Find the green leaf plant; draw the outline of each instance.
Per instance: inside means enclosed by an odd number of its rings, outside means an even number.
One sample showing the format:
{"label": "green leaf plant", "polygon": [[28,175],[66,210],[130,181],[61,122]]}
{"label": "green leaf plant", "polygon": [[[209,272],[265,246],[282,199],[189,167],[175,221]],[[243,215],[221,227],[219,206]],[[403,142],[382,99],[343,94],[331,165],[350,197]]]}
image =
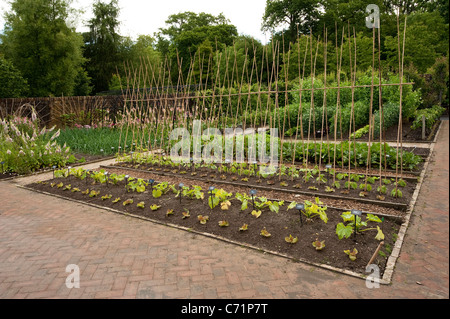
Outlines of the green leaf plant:
{"label": "green leaf plant", "polygon": [[[315,199],[315,203],[313,203],[309,201],[305,201],[305,209],[301,213],[306,216],[307,223],[308,222],[313,222],[314,218],[318,216],[324,223],[328,223],[328,217],[326,213],[327,207],[322,205],[323,204],[317,196]],[[295,209],[298,203],[294,201],[288,207],[288,211],[292,209]]]}
{"label": "green leaf plant", "polygon": [[376,230],[378,234],[374,237],[378,240],[383,240],[379,238],[384,238],[382,231],[378,225],[375,229],[368,227],[368,222],[373,222],[380,223],[382,222],[379,217],[372,214],[366,214],[366,220],[363,221],[361,217],[356,216],[356,228],[355,225],[355,216],[350,212],[344,212],[341,216],[344,222],[337,225],[336,229],[336,233],[339,239],[348,238],[354,233],[355,229],[357,233],[361,233],[367,231]]}

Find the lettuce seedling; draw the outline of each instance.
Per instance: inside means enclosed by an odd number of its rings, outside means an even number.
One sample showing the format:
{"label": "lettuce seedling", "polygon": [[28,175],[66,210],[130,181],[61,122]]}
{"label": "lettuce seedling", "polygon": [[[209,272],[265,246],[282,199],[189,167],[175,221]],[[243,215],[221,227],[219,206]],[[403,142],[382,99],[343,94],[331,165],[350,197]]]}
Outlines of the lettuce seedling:
{"label": "lettuce seedling", "polygon": [[298,237],[296,237],[294,238],[291,234],[290,236],[285,238],[285,241],[288,243],[292,244],[296,244],[298,241]]}
{"label": "lettuce seedling", "polygon": [[248,224],[244,224],[241,228],[238,229],[241,231],[247,231],[248,229]]}
{"label": "lettuce seedling", "polygon": [[198,219],[200,223],[200,224],[204,225],[208,222],[206,221],[209,221],[209,216],[204,216],[200,215],[199,214]]}
{"label": "lettuce seedling", "polygon": [[145,202],[141,202],[137,204],[137,207],[143,209],[145,208]]}
{"label": "lettuce seedling", "polygon": [[155,204],[154,203],[151,207],[150,205],[150,208],[152,211],[156,211],[160,209],[162,207]]}
{"label": "lettuce seedling", "polygon": [[349,256],[350,260],[355,261],[356,259],[356,255],[358,254],[358,250],[355,248],[352,250],[354,251],[346,250],[343,252],[345,253]]}
{"label": "lettuce seedling", "polygon": [[98,191],[92,190],[89,195],[90,198],[93,198],[98,196],[99,194],[100,196],[100,191]]}
{"label": "lettuce seedling", "polygon": [[261,230],[260,235],[267,238],[270,237],[271,237],[271,235],[267,230],[264,226],[264,228],[265,229]]}
{"label": "lettuce seedling", "polygon": [[129,199],[123,202],[123,206],[127,206],[132,204],[135,202],[131,199]]}
{"label": "lettuce seedling", "polygon": [[312,246],[318,251],[320,251],[324,249],[325,247],[325,241],[319,241],[319,239],[316,239],[316,241],[312,243]]}
{"label": "lettuce seedling", "polygon": [[222,227],[229,227],[229,223],[226,221],[219,221],[219,226]]}
{"label": "lettuce seedling", "polygon": [[183,215],[182,219],[186,219],[190,217],[190,213],[189,210],[184,211],[186,212],[182,212],[182,217]]}
{"label": "lettuce seedling", "polygon": [[257,218],[258,218],[262,215],[262,211],[261,210],[255,211],[257,210],[253,210],[251,214],[253,216]]}

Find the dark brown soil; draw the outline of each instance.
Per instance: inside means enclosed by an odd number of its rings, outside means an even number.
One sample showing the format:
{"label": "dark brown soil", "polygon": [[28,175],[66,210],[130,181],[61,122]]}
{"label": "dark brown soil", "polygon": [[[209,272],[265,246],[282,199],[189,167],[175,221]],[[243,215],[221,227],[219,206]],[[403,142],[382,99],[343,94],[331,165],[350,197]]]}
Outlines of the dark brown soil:
{"label": "dark brown soil", "polygon": [[[89,203],[111,208],[122,212],[147,218],[165,224],[177,225],[186,229],[221,237],[238,243],[250,245],[262,250],[280,253],[296,260],[323,264],[364,274],[365,268],[378,246],[380,242],[375,239],[376,231],[372,230],[358,234],[355,241],[354,237],[339,240],[335,232],[337,224],[342,222],[340,215],[343,211],[328,208],[327,213],[329,219],[327,225],[317,217],[311,222],[307,222],[304,215],[301,223],[299,212],[295,210],[287,211],[288,202],[281,207],[278,214],[267,209],[263,210],[261,217],[257,218],[251,215],[252,209],[250,203],[248,210],[240,211],[240,202],[235,199],[230,200],[232,204],[228,211],[222,211],[219,206],[211,210],[208,204],[208,193],[204,190],[205,196],[203,200],[182,198],[181,201],[171,192],[156,200],[148,190],[144,193],[126,192],[125,182],[121,182],[117,185],[93,184],[91,179],[84,181],[71,177],[29,185],[33,189]],[[375,262],[383,272],[391,249],[394,245],[401,221],[397,218],[386,217],[381,225],[369,221],[369,227],[381,226],[385,235],[385,244],[381,254],[377,255]],[[355,248],[359,251],[356,261],[351,261],[343,250],[351,250]],[[325,242],[326,248],[321,251],[316,251],[312,244],[317,239]],[[86,189],[100,191],[99,196],[92,198],[82,194]],[[80,192],[74,192],[55,187],[60,183],[71,185],[71,189],[78,188]],[[205,225],[199,224],[198,215],[209,216],[209,220]],[[285,239],[291,235],[298,238],[298,242],[294,244],[287,243]],[[264,228],[272,235],[268,238],[264,237],[259,234]],[[154,204],[162,207],[158,211],[152,211],[149,207]],[[229,227],[219,227],[220,220],[229,222]],[[123,206],[124,201],[133,199],[133,204]],[[145,202],[145,209],[136,207],[139,202]],[[190,217],[183,219],[182,212],[190,212]],[[239,231],[244,224],[248,225],[248,231]],[[102,200],[101,196],[111,195],[111,199]],[[173,210],[173,215],[167,216],[168,210]],[[112,203],[115,198],[120,198],[120,202]],[[229,191],[229,187],[223,186],[225,190]]]}

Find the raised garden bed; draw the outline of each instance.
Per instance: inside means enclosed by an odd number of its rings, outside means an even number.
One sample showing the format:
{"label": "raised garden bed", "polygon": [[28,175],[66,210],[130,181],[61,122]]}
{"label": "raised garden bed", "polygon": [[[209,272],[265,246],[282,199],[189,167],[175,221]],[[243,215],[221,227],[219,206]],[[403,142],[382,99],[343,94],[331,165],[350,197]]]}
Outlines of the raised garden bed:
{"label": "raised garden bed", "polygon": [[[282,202],[278,199],[263,199],[260,191],[254,196],[255,208],[250,193],[230,193],[233,187],[219,186],[213,191],[186,186],[182,188],[176,184],[154,182],[153,184],[139,179],[124,179],[123,175],[106,175],[97,172],[95,179],[91,177],[83,179],[83,170],[72,173],[79,176],[61,177],[26,186],[34,190],[55,195],[93,205],[104,207],[122,213],[225,240],[238,244],[281,255],[296,260],[347,271],[364,276],[366,266],[381,243],[376,237],[381,229],[384,235],[384,245],[380,253],[376,254],[373,263],[378,265],[383,274],[391,250],[395,243],[402,218],[380,215],[376,217],[365,213],[361,218],[361,222],[367,222],[366,226],[360,225],[362,229],[372,229],[354,234],[346,233],[350,237],[339,239],[336,229],[340,227],[350,226],[347,232],[353,229],[349,220],[344,221],[342,215],[345,210],[320,205],[314,206],[314,199],[310,206],[302,201],[309,209],[301,211],[294,208],[287,210],[292,202]],[[305,213],[316,210],[321,206],[327,217],[326,223],[317,214],[308,221]],[[317,241],[326,243],[324,250],[317,250],[312,244]],[[351,260],[344,251],[352,251],[357,248],[356,260]],[[200,222],[199,216],[209,217],[204,224]],[[246,209],[243,205],[242,195],[247,198]],[[178,193],[180,189],[186,192],[180,197]],[[154,194],[153,190],[162,190],[161,194]],[[255,211],[261,213],[259,217],[251,214]],[[145,187],[137,192],[139,185]],[[216,207],[214,198],[219,198]],[[65,174],[61,170],[57,175]],[[264,204],[266,200],[271,204]]]}

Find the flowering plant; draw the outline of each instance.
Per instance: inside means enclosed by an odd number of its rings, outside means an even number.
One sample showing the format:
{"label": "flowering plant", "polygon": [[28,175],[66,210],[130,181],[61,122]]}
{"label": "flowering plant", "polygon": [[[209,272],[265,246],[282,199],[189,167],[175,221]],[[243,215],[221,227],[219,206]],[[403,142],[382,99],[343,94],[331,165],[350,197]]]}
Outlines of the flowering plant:
{"label": "flowering plant", "polygon": [[0,161],[5,163],[1,167],[3,173],[8,172],[24,174],[36,171],[43,168],[55,166],[62,167],[71,159],[70,148],[65,145],[61,147],[56,141],[61,131],[55,131],[55,128],[47,129],[39,129],[38,121],[35,112],[33,112],[31,118],[22,117],[16,116],[9,119],[0,120]]}

